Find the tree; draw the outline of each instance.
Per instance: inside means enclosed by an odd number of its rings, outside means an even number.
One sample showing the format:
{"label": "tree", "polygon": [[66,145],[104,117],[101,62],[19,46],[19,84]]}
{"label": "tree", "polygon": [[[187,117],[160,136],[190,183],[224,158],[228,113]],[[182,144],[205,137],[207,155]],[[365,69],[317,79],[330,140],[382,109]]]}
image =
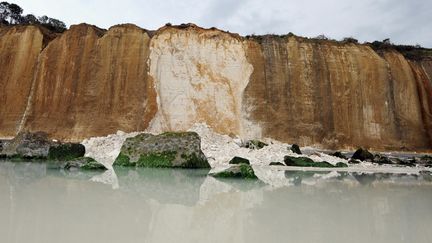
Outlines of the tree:
{"label": "tree", "polygon": [[48,24],[51,28],[53,31],[60,32],[64,32],[66,30],[66,26],[65,23],[57,19],[52,18],[48,18]]}
{"label": "tree", "polygon": [[25,24],[38,24],[39,22],[37,18],[37,17],[32,14],[28,14],[26,15],[22,18],[22,22],[20,23]]}
{"label": "tree", "polygon": [[315,39],[322,40],[329,40],[329,38],[323,34],[320,34],[322,35],[317,35],[319,36],[315,37]]}
{"label": "tree", "polygon": [[23,13],[23,9],[19,6],[16,4],[12,4],[14,3],[10,4],[9,3],[10,19],[10,24],[20,24],[22,19],[22,18],[21,14]]}
{"label": "tree", "polygon": [[65,23],[57,19],[49,17],[45,15],[37,18],[35,15],[31,14],[23,15],[23,9],[19,5],[12,3],[4,2],[0,2],[0,24],[7,24],[5,25],[11,24],[15,25],[18,24],[40,24],[53,31],[58,32],[63,32],[67,29]]}
{"label": "tree", "polygon": [[42,24],[48,24],[49,20],[49,16],[48,18],[45,14],[44,16],[40,16],[38,19],[41,25]]}
{"label": "tree", "polygon": [[5,24],[9,24],[8,19],[10,15],[10,11],[9,6],[10,4],[7,2],[0,2],[0,22]]}

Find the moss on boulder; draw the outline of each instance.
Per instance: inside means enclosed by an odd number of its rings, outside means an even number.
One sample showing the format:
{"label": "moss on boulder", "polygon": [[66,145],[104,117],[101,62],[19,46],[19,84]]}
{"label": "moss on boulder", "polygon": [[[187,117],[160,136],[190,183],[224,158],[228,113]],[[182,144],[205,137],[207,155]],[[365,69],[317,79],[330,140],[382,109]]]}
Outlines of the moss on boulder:
{"label": "moss on boulder", "polygon": [[288,166],[308,167],[312,167],[329,168],[343,167],[347,167],[348,166],[344,163],[340,162],[335,165],[333,165],[325,161],[321,162],[316,162],[309,158],[305,157],[299,157],[285,156],[284,159],[285,164]]}
{"label": "moss on boulder", "polygon": [[66,163],[63,167],[63,169],[68,170],[76,169],[87,170],[107,170],[107,168],[103,165],[92,158],[88,157],[80,157],[82,158],[77,158],[73,160],[66,162]]}
{"label": "moss on boulder", "polygon": [[48,160],[55,160],[64,161],[71,160],[77,158],[83,157],[85,153],[85,149],[84,145],[77,143],[67,143],[63,144],[58,144],[50,146],[48,154]]}
{"label": "moss on boulder", "polygon": [[209,174],[212,176],[218,178],[232,178],[253,179],[258,179],[254,172],[253,167],[247,164],[235,164],[237,165],[233,165],[226,169],[220,172]]}
{"label": "moss on boulder", "polygon": [[124,166],[151,167],[156,168],[160,167],[169,168],[211,168],[205,156],[201,150],[201,141],[199,135],[194,132],[167,132],[159,135],[155,135],[143,133],[133,137],[129,138],[124,142],[119,155],[116,159],[113,165],[116,166]]}

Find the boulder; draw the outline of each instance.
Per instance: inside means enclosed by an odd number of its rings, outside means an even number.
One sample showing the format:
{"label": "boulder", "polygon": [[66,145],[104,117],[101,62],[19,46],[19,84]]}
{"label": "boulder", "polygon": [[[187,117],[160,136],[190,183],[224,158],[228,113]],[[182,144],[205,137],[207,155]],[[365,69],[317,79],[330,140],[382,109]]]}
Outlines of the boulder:
{"label": "boulder", "polygon": [[211,173],[210,175],[217,178],[233,178],[254,179],[258,179],[254,172],[253,167],[247,164],[235,164],[237,165],[233,165],[226,169],[220,172],[215,173]]}
{"label": "boulder", "polygon": [[432,167],[432,156],[428,155],[423,155],[423,156],[419,158],[416,160],[417,164],[427,167]]}
{"label": "boulder", "polygon": [[211,168],[205,156],[201,150],[201,141],[199,135],[194,132],[168,132],[159,135],[155,135],[143,133],[127,139],[123,144],[120,152],[113,165],[118,166],[156,167],[175,168]]}
{"label": "boulder", "polygon": [[45,158],[48,156],[48,152],[51,145],[54,143],[48,139],[48,135],[43,132],[37,132],[33,133],[27,132],[21,132],[13,139],[4,145],[3,152],[6,156],[11,157],[34,158]]}
{"label": "boulder", "polygon": [[48,156],[48,160],[53,160],[64,161],[71,160],[77,158],[83,157],[85,153],[85,149],[84,145],[77,143],[66,143],[64,144],[59,144],[51,145],[49,149]]}
{"label": "boulder", "polygon": [[375,154],[374,157],[373,162],[379,164],[393,164],[393,162],[387,157],[383,155],[379,154]]}
{"label": "boulder", "polygon": [[416,165],[415,160],[409,159],[393,158],[392,157],[392,162],[398,165],[406,166],[410,167],[414,167]]}
{"label": "boulder", "polygon": [[329,155],[343,159],[347,160],[346,159],[348,158],[339,151],[337,151]]}
{"label": "boulder", "polygon": [[73,160],[69,161],[64,165],[63,169],[68,170],[78,169],[85,170],[107,170],[107,168],[103,165],[92,158],[88,157],[84,157],[80,158],[77,158]]}
{"label": "boulder", "polygon": [[286,165],[280,162],[272,162],[268,165],[273,166],[284,166]]}
{"label": "boulder", "polygon": [[5,143],[3,147],[4,157],[12,161],[61,161],[67,161],[76,158],[83,157],[85,153],[85,148],[82,144],[74,143],[65,143],[55,142],[49,139],[47,134],[43,132],[37,132],[33,133],[27,132],[23,132],[18,134],[15,138]]}
{"label": "boulder", "polygon": [[348,163],[351,164],[358,164],[361,162],[359,160],[353,159],[349,159]]}
{"label": "boulder", "polygon": [[229,161],[229,164],[250,164],[250,161],[247,159],[240,157],[236,157],[238,156],[234,157]]}
{"label": "boulder", "polygon": [[352,157],[352,159],[355,159],[363,161],[368,161],[373,162],[375,156],[366,149],[360,148],[356,150]]}
{"label": "boulder", "polygon": [[298,154],[302,154],[301,150],[300,149],[299,145],[295,144],[293,144],[290,148],[290,150],[294,153]]}
{"label": "boulder", "polygon": [[325,161],[321,162],[316,162],[309,158],[305,157],[299,157],[285,156],[284,159],[285,164],[288,166],[308,167],[313,167],[330,168],[343,167],[347,167],[348,166],[344,163],[339,162],[335,165],[333,165]]}
{"label": "boulder", "polygon": [[247,142],[246,140],[245,146],[246,148],[253,149],[261,149],[266,146],[267,146],[269,145],[263,142],[258,140],[248,140]]}

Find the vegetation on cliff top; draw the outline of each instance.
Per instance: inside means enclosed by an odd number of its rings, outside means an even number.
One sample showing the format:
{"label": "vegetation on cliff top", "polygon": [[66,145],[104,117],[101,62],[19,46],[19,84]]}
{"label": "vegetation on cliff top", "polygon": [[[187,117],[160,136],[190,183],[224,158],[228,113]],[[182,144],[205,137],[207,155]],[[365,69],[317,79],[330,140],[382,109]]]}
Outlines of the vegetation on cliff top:
{"label": "vegetation on cliff top", "polygon": [[46,15],[38,17],[32,14],[23,15],[23,9],[19,5],[12,3],[4,2],[0,2],[0,24],[7,25],[34,24],[43,26],[48,29],[55,32],[61,33],[65,31],[66,27],[65,23],[57,19],[48,17]]}

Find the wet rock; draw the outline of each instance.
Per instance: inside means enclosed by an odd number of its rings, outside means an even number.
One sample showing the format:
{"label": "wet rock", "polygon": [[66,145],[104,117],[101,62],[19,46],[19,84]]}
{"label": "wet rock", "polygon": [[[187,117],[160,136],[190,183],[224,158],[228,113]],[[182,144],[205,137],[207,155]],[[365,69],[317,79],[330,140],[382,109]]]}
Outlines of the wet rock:
{"label": "wet rock", "polygon": [[236,157],[238,156],[234,157],[229,161],[229,164],[250,164],[250,161],[247,159],[240,157]]}
{"label": "wet rock", "polygon": [[290,149],[293,153],[299,154],[303,154],[302,153],[300,149],[299,145],[295,144],[293,144]]}
{"label": "wet rock", "polygon": [[85,153],[85,149],[84,145],[77,143],[66,143],[64,144],[57,144],[50,146],[48,154],[48,159],[51,160],[55,160],[64,161],[71,160],[77,158],[83,157]]}
{"label": "wet rock", "polygon": [[245,147],[251,149],[261,149],[266,146],[268,146],[268,144],[258,140],[250,140],[246,141],[244,148]]}
{"label": "wet rock", "polygon": [[27,132],[20,133],[13,139],[4,145],[3,149],[3,153],[8,157],[14,157],[18,158],[18,157],[31,159],[34,158],[46,158],[48,155],[49,149],[54,143],[48,139],[48,135],[43,132],[37,132],[33,133]]}
{"label": "wet rock", "polygon": [[409,159],[392,158],[391,159],[394,164],[405,166],[412,167],[416,166],[415,165],[415,160]]}
{"label": "wet rock", "polygon": [[352,159],[355,159],[363,161],[368,161],[372,162],[374,159],[374,155],[367,150],[367,149],[360,148],[356,150],[352,157]]}
{"label": "wet rock", "polygon": [[417,164],[427,167],[432,167],[432,156],[426,155],[423,156],[416,160]]}
{"label": "wet rock", "polygon": [[348,166],[344,163],[342,163],[340,162],[335,165],[333,165],[325,161],[321,162],[315,162],[311,159],[306,157],[299,157],[285,156],[284,159],[285,164],[288,166],[308,167],[316,167],[329,168],[342,167],[346,167]]}
{"label": "wet rock", "polygon": [[107,168],[103,165],[92,158],[88,157],[83,157],[81,158],[77,158],[73,160],[66,162],[66,163],[63,167],[63,169],[68,170],[78,169],[85,170],[107,170]]}
{"label": "wet rock", "polygon": [[340,159],[345,159],[345,160],[348,158],[339,151],[337,151],[335,152],[329,155],[331,155],[335,157],[342,158]]}
{"label": "wet rock", "polygon": [[201,141],[199,135],[194,132],[168,132],[159,135],[155,135],[143,133],[133,137],[129,138],[124,142],[119,155],[113,165],[117,166],[157,167],[174,168],[211,168],[204,154],[201,150]]}
{"label": "wet rock", "polygon": [[284,166],[286,165],[280,162],[272,162],[268,165],[273,166]]}
{"label": "wet rock", "polygon": [[339,163],[336,163],[334,167],[342,168],[347,167],[348,167],[348,165],[342,162],[337,162]]}
{"label": "wet rock", "polygon": [[374,157],[373,162],[379,164],[393,164],[393,161],[392,161],[387,157],[383,155],[379,154],[378,154],[374,155]]}
{"label": "wet rock", "polygon": [[348,163],[351,164],[358,164],[361,162],[359,160],[353,159],[349,159]]}
{"label": "wet rock", "polygon": [[85,148],[83,145],[76,143],[62,143],[55,141],[55,142],[49,139],[47,134],[43,132],[37,132],[33,133],[29,132],[21,132],[13,139],[4,144],[3,149],[3,158],[13,162],[20,162],[37,161],[41,162],[64,161],[72,160],[73,159],[83,157],[85,153]]}
{"label": "wet rock", "polygon": [[258,179],[251,165],[245,164],[235,164],[237,165],[233,165],[226,169],[220,172],[215,173],[211,173],[210,175],[217,178],[233,178],[254,179]]}

